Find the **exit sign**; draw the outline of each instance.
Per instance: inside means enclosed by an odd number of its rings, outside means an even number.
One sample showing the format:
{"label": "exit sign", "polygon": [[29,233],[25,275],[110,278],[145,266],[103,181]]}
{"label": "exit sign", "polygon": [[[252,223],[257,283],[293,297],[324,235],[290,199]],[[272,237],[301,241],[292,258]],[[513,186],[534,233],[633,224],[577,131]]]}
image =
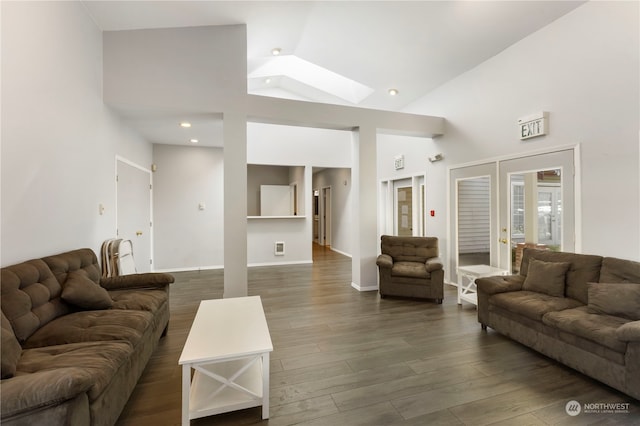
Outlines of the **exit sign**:
{"label": "exit sign", "polygon": [[518,122],[519,139],[524,140],[539,136],[546,135],[547,133],[547,126],[548,112],[540,112],[526,117],[520,118]]}

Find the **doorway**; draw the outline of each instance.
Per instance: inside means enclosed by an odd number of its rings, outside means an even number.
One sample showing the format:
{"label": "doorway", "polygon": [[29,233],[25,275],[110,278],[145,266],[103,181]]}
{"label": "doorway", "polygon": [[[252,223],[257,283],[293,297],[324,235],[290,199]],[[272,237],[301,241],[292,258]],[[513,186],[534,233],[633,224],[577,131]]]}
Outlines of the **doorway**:
{"label": "doorway", "polygon": [[122,158],[117,157],[116,162],[116,190],[117,194],[116,201],[116,234],[118,238],[132,241],[136,270],[140,273],[152,271],[152,185],[152,178],[151,171]]}
{"label": "doorway", "polygon": [[410,179],[403,179],[405,180],[394,181],[394,225],[395,235],[402,236],[413,236],[413,191],[412,184]]}
{"label": "doorway", "polygon": [[426,194],[425,175],[416,175],[411,177],[380,181],[380,235],[413,236],[426,236]]}
{"label": "doorway", "polygon": [[[470,264],[485,264],[518,273],[522,253],[525,247],[533,247],[550,250],[576,251],[575,221],[576,216],[575,159],[576,146],[547,153],[533,154],[511,159],[499,160],[468,166],[452,167],[449,171],[449,223],[449,282],[458,282],[457,267]],[[486,248],[488,234],[488,254]]]}
{"label": "doorway", "polygon": [[331,246],[331,187],[324,187],[321,189],[320,224],[320,236],[319,234],[320,241],[320,245],[327,246]]}

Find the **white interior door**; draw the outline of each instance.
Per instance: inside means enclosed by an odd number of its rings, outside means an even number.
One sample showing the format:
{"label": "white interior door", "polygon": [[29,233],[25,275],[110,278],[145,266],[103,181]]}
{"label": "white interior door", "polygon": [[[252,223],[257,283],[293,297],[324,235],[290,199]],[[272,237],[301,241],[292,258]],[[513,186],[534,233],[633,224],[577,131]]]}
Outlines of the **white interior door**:
{"label": "white interior door", "polygon": [[500,177],[500,187],[507,189],[502,191],[499,204],[500,228],[500,268],[517,271],[519,264],[519,257],[522,247],[529,245],[538,246],[548,249],[567,251],[575,251],[575,192],[574,169],[574,149],[569,149],[555,152],[528,156],[499,162]]}
{"label": "white interior door", "polygon": [[394,191],[394,225],[395,235],[402,236],[413,236],[413,231],[414,227],[413,220],[414,216],[413,201],[413,188],[411,179],[395,180],[393,185]]}
{"label": "white interior door", "polygon": [[151,188],[151,171],[122,159],[117,159],[116,163],[117,201],[117,237],[126,240],[131,240],[133,247],[133,253],[136,269],[139,273],[152,271],[152,245]]}

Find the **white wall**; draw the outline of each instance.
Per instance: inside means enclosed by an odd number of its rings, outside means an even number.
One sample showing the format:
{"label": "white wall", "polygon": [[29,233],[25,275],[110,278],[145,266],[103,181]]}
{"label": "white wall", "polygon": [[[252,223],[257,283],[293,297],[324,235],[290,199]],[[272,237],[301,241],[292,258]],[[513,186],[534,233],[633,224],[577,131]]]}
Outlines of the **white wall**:
{"label": "white wall", "polygon": [[[351,143],[350,132],[287,126],[282,126],[248,123],[247,154],[249,165],[247,183],[247,212],[249,216],[257,215],[259,208],[258,190],[260,184],[298,184],[298,200],[301,218],[291,219],[249,219],[247,223],[247,264],[252,265],[303,263],[312,262],[312,241],[311,170],[314,165],[341,165],[350,163]],[[178,146],[154,144],[153,161],[158,167],[154,175],[154,242],[156,270],[180,270],[221,267],[224,263],[223,184],[224,149],[190,146]],[[338,220],[336,241],[347,253],[350,242],[349,225],[341,226]],[[285,241],[285,256],[274,256],[273,245],[275,241]],[[347,206],[343,212],[340,200],[337,205],[337,218],[350,214]],[[206,210],[198,211],[198,203],[205,201]],[[338,200],[344,195],[337,191]]]}
{"label": "white wall", "polygon": [[158,29],[145,29],[129,31],[109,31],[104,33],[104,102],[125,105],[163,106],[175,109],[185,108],[189,111],[223,112],[222,106],[236,102],[247,93],[246,64],[246,27],[242,25],[229,25]]}
{"label": "white wall", "polygon": [[[153,174],[154,190],[154,230],[155,270],[164,270],[221,268],[224,263],[224,255],[223,240],[224,236],[223,215],[223,152],[222,148],[187,146],[179,146],[155,144],[153,151],[154,162],[157,166],[157,171]],[[199,209],[202,202],[204,209]]]}
{"label": "white wall", "polygon": [[[446,166],[566,145],[581,144],[582,205],[576,207],[582,216],[582,225],[577,231],[582,237],[582,252],[636,259],[640,259],[640,231],[639,226],[640,198],[639,183],[640,157],[638,140],[640,111],[639,86],[639,4],[635,2],[589,2],[473,69],[437,89],[406,109],[411,112],[440,115],[447,118],[447,133],[433,141],[434,151],[444,152],[445,160],[427,172],[427,191],[437,203],[436,210],[446,209]],[[516,126],[518,118],[538,111],[550,111],[549,135],[521,142],[517,137]],[[444,231],[445,222],[438,222]]]}
{"label": "white wall", "polygon": [[[1,251],[3,265],[83,247],[93,248],[98,255],[102,241],[115,236],[116,219],[115,202],[115,156],[119,155],[147,167],[151,164],[151,145],[129,132],[102,102],[102,35],[80,2],[2,2],[2,88]],[[107,208],[102,216],[97,213],[100,202]]]}
{"label": "white wall", "polygon": [[[444,192],[446,184],[446,178],[444,161],[432,163],[427,159],[439,153],[444,153],[443,147],[437,139],[388,135],[379,135],[377,147],[378,153],[378,177],[380,181],[387,181],[408,178],[426,174],[425,194],[426,200],[426,212],[434,210],[435,216],[426,215],[425,222],[425,235],[439,237],[439,247],[441,254],[446,251],[447,236],[446,231],[446,193]],[[395,171],[394,160],[397,155],[404,155],[405,167]]]}
{"label": "white wall", "polygon": [[[349,167],[351,162],[351,132],[291,126],[249,123],[247,127],[247,155],[249,163],[290,166],[289,183],[297,183],[300,213],[305,218],[287,219],[251,219],[248,223],[248,264],[253,265],[292,263],[304,263],[312,261],[312,229],[313,221],[311,177],[312,167]],[[285,256],[275,256],[273,252],[274,241],[285,241],[286,245]],[[348,226],[338,240],[350,239]],[[347,212],[340,212],[338,216],[343,216]]]}
{"label": "white wall", "polygon": [[255,123],[247,123],[247,162],[257,164],[288,165],[302,166],[309,165],[320,167],[350,167],[352,163],[351,146],[351,132],[326,129]]}

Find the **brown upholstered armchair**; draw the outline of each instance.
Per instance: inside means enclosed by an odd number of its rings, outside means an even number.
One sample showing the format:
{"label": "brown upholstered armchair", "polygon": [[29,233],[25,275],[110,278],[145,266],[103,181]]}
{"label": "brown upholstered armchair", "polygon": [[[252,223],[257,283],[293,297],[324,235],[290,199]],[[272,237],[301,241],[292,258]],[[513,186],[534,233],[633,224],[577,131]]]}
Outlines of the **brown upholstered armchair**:
{"label": "brown upholstered armchair", "polygon": [[382,235],[381,240],[381,253],[378,257],[376,262],[379,268],[379,293],[383,299],[386,295],[435,299],[437,303],[442,303],[444,291],[444,274],[442,261],[438,256],[438,239],[434,237],[405,237]]}

